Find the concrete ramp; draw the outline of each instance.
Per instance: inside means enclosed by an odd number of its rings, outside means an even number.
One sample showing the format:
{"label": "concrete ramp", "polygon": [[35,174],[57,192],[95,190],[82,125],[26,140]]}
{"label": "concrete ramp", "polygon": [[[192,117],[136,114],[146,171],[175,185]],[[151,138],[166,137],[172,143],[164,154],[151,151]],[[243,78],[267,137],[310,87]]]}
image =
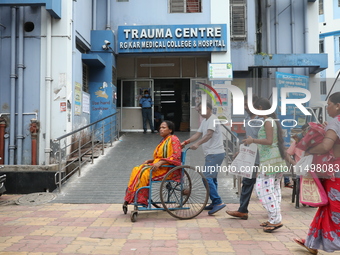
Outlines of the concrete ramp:
{"label": "concrete ramp", "polygon": [[[149,133],[145,134],[139,133],[125,133],[118,141],[114,142],[113,147],[109,147],[105,149],[105,154],[94,160],[94,164],[88,164],[82,168],[81,175],[75,174],[63,185],[61,194],[56,190],[53,192],[59,196],[50,203],[90,204],[123,203],[125,191],[131,171],[133,167],[140,164],[146,160],[152,158],[153,151],[161,139],[158,133],[154,134]],[[233,179],[231,175],[228,175],[224,172],[220,172],[218,177],[219,185],[219,191],[224,203],[238,203],[239,200],[236,194],[237,189],[233,189]],[[186,164],[193,166],[204,166],[204,158],[202,148],[195,151],[188,150],[187,155]],[[182,142],[194,133],[186,132],[177,132],[176,134]]]}

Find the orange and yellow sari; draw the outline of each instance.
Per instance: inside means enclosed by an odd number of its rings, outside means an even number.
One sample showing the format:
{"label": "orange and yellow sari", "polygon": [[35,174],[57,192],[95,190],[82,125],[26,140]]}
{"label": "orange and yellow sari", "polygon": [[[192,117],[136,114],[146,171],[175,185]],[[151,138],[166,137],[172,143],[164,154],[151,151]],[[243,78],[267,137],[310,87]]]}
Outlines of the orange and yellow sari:
{"label": "orange and yellow sari", "polygon": [[[173,135],[169,135],[161,141],[154,151],[153,156],[154,160],[153,163],[140,165],[133,168],[132,171],[126,192],[125,199],[129,204],[134,202],[135,192],[140,188],[149,185],[150,170],[154,163],[156,163],[161,160],[165,160],[169,163],[163,165],[173,165],[177,166],[181,165],[181,151],[182,151],[180,142],[177,136]],[[161,167],[152,172],[152,180],[162,180],[163,178],[171,168],[169,167]],[[147,189],[143,189],[138,192],[137,197],[137,202],[141,204],[148,204],[149,190]]]}

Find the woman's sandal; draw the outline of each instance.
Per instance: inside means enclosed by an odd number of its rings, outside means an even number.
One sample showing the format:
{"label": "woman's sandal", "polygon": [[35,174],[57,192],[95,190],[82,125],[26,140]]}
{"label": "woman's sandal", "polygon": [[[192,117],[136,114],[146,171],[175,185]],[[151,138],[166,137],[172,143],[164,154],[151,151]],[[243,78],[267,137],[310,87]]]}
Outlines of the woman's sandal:
{"label": "woman's sandal", "polygon": [[259,225],[262,227],[265,227],[269,224],[271,223],[268,221],[265,222],[263,222]]}
{"label": "woman's sandal", "polygon": [[304,242],[305,244],[305,239],[297,238],[293,238],[293,240],[294,242],[308,250],[311,254],[318,254],[318,250],[317,249],[313,249],[306,246],[305,246]]}
{"label": "woman's sandal", "polygon": [[282,227],[284,225],[280,223],[278,224],[274,224],[268,223],[264,228],[263,226],[263,231],[269,233],[273,232],[273,231]]}

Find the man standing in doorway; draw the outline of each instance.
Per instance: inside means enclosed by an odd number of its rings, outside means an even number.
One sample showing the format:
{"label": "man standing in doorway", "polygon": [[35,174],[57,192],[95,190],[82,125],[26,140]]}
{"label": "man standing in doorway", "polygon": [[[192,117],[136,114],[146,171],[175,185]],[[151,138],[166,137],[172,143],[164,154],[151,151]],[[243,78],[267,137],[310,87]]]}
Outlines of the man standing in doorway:
{"label": "man standing in doorway", "polygon": [[[217,118],[212,112],[212,105],[209,103],[207,103],[206,114],[202,115],[202,106],[200,103],[197,108],[201,116],[204,118],[198,130],[195,134],[181,144],[183,147],[188,144],[197,140],[199,140],[189,147],[190,149],[195,150],[201,145],[205,156],[205,167],[203,173],[207,180],[210,190],[210,194],[211,204],[204,209],[209,210],[208,214],[212,215],[225,207],[226,205],[222,203],[222,200],[218,193],[218,186],[217,179],[218,171],[225,157],[225,150],[224,150],[222,133],[219,126],[215,121]],[[201,140],[199,138],[202,136]]]}
{"label": "man standing in doorway", "polygon": [[152,117],[152,108],[153,102],[148,90],[145,90],[144,93],[143,97],[141,98],[139,102],[142,109],[142,112],[144,135],[147,131],[147,121],[149,122],[150,128],[152,133],[154,133],[154,127]]}

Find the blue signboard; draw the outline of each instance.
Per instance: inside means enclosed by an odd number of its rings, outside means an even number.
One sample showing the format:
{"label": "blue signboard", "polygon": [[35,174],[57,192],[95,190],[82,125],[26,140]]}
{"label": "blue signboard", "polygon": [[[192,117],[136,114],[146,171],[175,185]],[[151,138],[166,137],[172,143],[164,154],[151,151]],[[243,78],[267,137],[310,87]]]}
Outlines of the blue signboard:
{"label": "blue signboard", "polygon": [[118,46],[117,44],[118,53],[145,53],[168,52],[198,52],[227,51],[227,28],[226,24],[204,24],[200,25],[161,25],[139,26],[119,26],[118,29]]}
{"label": "blue signboard", "polygon": [[[91,119],[91,123],[95,122],[116,112],[115,105],[116,100],[115,96],[116,87],[110,82],[92,82],[89,88],[90,95],[91,99],[90,104]],[[113,119],[109,118],[104,120],[95,126],[95,139],[101,140],[101,131],[99,127],[101,125],[105,127],[105,134],[104,141],[109,142],[111,138],[109,130],[111,126],[110,122]]]}
{"label": "blue signboard", "polygon": [[[296,105],[292,104],[287,104],[286,109],[286,115],[281,115],[281,92],[280,94],[281,88],[298,88],[309,89],[309,77],[307,76],[298,75],[286,73],[276,72],[276,86],[278,90],[278,104],[280,107],[278,107],[278,116],[280,120],[283,125],[288,126],[296,126],[293,128],[301,128],[306,121],[306,116],[298,109],[296,109]],[[285,146],[288,147],[290,146],[291,132],[292,127],[286,127],[282,126],[285,135],[284,138]],[[294,99],[305,98],[306,96],[305,94],[296,92],[292,92],[287,94],[287,99]],[[285,121],[288,120],[294,119],[294,110],[295,112],[295,122],[291,121]],[[308,103],[305,103],[304,106],[308,106]]]}

